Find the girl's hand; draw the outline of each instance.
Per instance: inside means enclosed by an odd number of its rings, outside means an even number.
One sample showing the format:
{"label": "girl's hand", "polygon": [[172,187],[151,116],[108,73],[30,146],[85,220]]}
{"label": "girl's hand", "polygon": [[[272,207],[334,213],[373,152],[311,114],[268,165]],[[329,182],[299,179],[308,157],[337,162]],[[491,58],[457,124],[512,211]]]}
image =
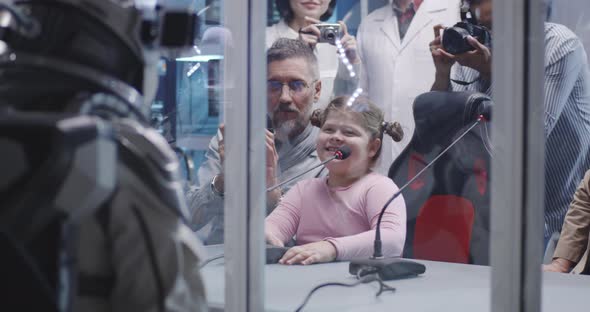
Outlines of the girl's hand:
{"label": "girl's hand", "polygon": [[336,259],[336,249],[332,243],[325,241],[316,242],[290,248],[279,261],[280,264],[288,264],[286,265],[299,264],[306,265],[319,262],[329,262]]}
{"label": "girl's hand", "polygon": [[360,59],[358,56],[356,39],[348,33],[346,24],[342,21],[339,21],[343,35],[340,40],[343,47],[345,51],[345,55],[351,64],[356,64],[360,63]]}
{"label": "girl's hand", "polygon": [[267,243],[271,245],[280,247],[284,247],[284,243],[280,240],[273,234],[271,232],[265,231],[265,237],[266,243]]}

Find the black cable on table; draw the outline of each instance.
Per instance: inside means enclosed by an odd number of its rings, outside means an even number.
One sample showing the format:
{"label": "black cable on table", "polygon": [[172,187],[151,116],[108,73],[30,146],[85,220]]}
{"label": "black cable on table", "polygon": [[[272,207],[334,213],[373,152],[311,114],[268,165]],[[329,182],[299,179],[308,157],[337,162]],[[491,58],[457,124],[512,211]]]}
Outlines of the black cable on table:
{"label": "black cable on table", "polygon": [[385,291],[393,291],[397,290],[395,288],[388,285],[383,282],[376,273],[370,273],[361,277],[360,270],[356,277],[360,279],[357,282],[349,284],[337,282],[330,282],[321,284],[313,288],[308,294],[301,305],[294,312],[300,312],[304,307],[310,299],[313,293],[318,290],[324,287],[331,286],[354,287],[364,283],[369,283],[375,281],[379,283],[380,288],[376,295],[377,296],[381,295]]}
{"label": "black cable on table", "polygon": [[204,267],[211,262],[219,259],[224,258],[224,254],[222,254],[208,259],[203,262],[199,267],[200,269]]}

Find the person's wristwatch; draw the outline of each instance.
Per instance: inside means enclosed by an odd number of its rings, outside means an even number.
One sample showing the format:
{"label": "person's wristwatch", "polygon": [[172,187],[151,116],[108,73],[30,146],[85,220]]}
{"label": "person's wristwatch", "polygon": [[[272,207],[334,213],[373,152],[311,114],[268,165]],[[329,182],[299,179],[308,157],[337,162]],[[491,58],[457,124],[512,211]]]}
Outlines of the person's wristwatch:
{"label": "person's wristwatch", "polygon": [[215,183],[218,177],[218,175],[215,175],[210,184],[211,189],[214,194],[220,197],[223,197],[225,193],[220,191],[216,188]]}

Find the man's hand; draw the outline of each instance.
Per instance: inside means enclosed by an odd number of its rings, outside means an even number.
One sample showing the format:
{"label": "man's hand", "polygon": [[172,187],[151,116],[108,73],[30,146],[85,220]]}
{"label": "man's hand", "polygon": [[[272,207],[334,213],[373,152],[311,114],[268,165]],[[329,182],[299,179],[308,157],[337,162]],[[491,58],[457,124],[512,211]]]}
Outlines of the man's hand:
{"label": "man's hand", "polygon": [[325,241],[316,242],[290,248],[279,261],[280,264],[288,264],[286,265],[299,264],[306,265],[321,262],[329,262],[335,260],[337,251],[332,243]]}
{"label": "man's hand", "polygon": [[278,161],[278,153],[277,153],[274,141],[274,134],[268,130],[265,130],[266,160],[266,178],[267,188],[277,184],[278,182],[277,176],[278,172],[277,173]]}
{"label": "man's hand", "polygon": [[571,271],[571,270],[575,265],[575,263],[566,259],[562,258],[555,258],[551,263],[547,265],[543,265],[542,270],[545,272],[552,272],[567,273]]}
{"label": "man's hand", "polygon": [[468,36],[467,38],[468,42],[476,49],[474,51],[470,51],[462,54],[455,55],[456,61],[463,66],[469,67],[474,69],[478,71],[483,79],[490,81],[491,77],[491,67],[492,57],[490,49],[478,41],[473,36]]}
{"label": "man's hand", "polygon": [[222,168],[222,172],[221,173],[217,175],[217,177],[214,181],[214,185],[215,189],[221,193],[225,192],[224,191],[224,176],[223,172],[225,156],[224,139],[224,124],[219,125],[219,131],[220,133],[218,143],[218,151],[220,162]]}
{"label": "man's hand", "polygon": [[220,124],[219,129],[220,134],[220,138],[218,141],[218,151],[220,160],[222,167],[223,167],[225,155],[224,151],[224,124]]}
{"label": "man's hand", "polygon": [[346,24],[342,20],[337,23],[340,24],[343,34],[340,40],[342,46],[345,51],[345,55],[351,64],[356,64],[360,63],[360,59],[357,52],[357,43],[355,38],[348,33]]}
{"label": "man's hand", "polygon": [[[266,165],[266,171],[267,187],[273,186],[278,183],[277,179],[278,155],[274,142],[274,134],[266,129],[265,132],[266,158],[267,158]],[[218,151],[221,164],[223,169],[225,157],[224,138],[224,126],[223,124],[218,128],[221,134],[220,138],[218,142]],[[224,193],[224,174],[220,172],[215,180],[214,187],[220,192]]]}

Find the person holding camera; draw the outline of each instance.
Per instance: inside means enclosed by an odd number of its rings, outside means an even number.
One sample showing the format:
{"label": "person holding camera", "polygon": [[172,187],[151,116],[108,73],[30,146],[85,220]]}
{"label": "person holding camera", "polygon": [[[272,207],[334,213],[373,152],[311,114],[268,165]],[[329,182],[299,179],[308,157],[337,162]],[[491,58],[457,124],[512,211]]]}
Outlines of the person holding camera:
{"label": "person holding camera", "polygon": [[[461,22],[452,27],[446,29],[441,25],[434,25],[434,40],[430,42],[429,46],[436,70],[435,77],[431,90],[452,90],[456,91],[467,90],[483,92],[491,95],[491,41],[489,33],[491,29],[491,1],[487,0],[470,1],[474,11],[478,11],[480,25],[476,25],[476,17],[471,17]],[[482,42],[474,38],[478,32],[478,37]],[[451,73],[452,69],[457,71],[456,75]],[[461,66],[453,66],[456,62]],[[471,10],[467,12],[471,16]],[[444,36],[440,33],[444,30]]]}
{"label": "person holding camera", "polygon": [[[348,34],[346,26],[342,21],[337,24],[323,24],[322,22],[330,18],[336,5],[336,0],[274,0],[282,19],[276,24],[266,28],[266,46],[268,50],[278,38],[300,39],[306,42],[313,48],[317,58],[320,72],[320,79],[324,93],[314,105],[318,108],[326,106],[332,96],[351,95],[358,86],[358,74],[360,70],[360,62],[356,52],[356,41],[354,37]],[[344,64],[340,61],[336,44],[337,38],[345,49],[346,62],[352,66],[354,77]]]}
{"label": "person holding camera", "polygon": [[435,67],[428,48],[428,44],[432,39],[432,26],[438,24],[450,26],[459,21],[459,0],[393,0],[392,2],[376,10],[363,19],[357,34],[358,46],[357,50],[362,63],[362,70],[360,80],[360,86],[369,98],[380,105],[387,119],[398,120],[401,124],[405,134],[403,140],[396,145],[388,141],[384,141],[382,157],[376,168],[379,172],[386,174],[391,164],[409,143],[414,131],[413,103],[416,96],[429,90],[434,80]]}
{"label": "person holding camera", "polygon": [[[544,104],[545,108],[544,127],[546,141],[545,184],[545,228],[544,237],[546,246],[553,233],[560,232],[570,200],[576,189],[578,181],[582,180],[585,170],[590,167],[590,74],[586,52],[578,37],[570,30],[561,24],[545,23],[545,91]],[[431,90],[476,91],[491,94],[491,81],[492,45],[481,34],[488,30],[492,34],[492,0],[478,0],[470,2],[470,8],[479,23],[473,26],[469,21],[459,26],[444,30],[441,41],[441,26],[434,26],[435,38],[430,44],[431,53],[436,69],[435,80]],[[457,37],[452,34],[465,31],[472,34],[461,41],[448,39]],[[472,47],[465,52],[461,51],[460,47],[468,44]],[[482,31],[482,25],[484,29],[476,39],[475,32]],[[453,49],[461,53],[450,53]]]}

